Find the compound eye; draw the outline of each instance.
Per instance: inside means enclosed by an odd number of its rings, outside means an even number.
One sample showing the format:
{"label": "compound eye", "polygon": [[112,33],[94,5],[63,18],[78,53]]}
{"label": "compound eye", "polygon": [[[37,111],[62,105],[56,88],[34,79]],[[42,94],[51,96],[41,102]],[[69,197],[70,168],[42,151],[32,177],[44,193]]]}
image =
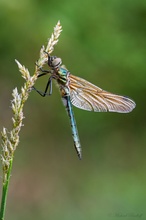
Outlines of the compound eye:
{"label": "compound eye", "polygon": [[48,65],[53,68],[58,68],[62,63],[62,62],[61,58],[57,58],[56,56],[52,56],[48,57]]}
{"label": "compound eye", "polygon": [[61,58],[55,58],[52,62],[52,67],[57,68],[61,65],[62,61]]}

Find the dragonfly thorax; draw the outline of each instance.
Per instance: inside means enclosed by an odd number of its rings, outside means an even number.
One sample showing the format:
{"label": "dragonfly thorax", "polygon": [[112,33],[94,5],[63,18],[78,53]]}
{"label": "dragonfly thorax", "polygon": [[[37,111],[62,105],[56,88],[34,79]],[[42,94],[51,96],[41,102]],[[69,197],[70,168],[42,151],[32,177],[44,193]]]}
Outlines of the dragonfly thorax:
{"label": "dragonfly thorax", "polygon": [[59,58],[55,56],[49,56],[48,59],[48,64],[51,68],[55,69],[59,68],[62,63],[62,62],[61,58]]}

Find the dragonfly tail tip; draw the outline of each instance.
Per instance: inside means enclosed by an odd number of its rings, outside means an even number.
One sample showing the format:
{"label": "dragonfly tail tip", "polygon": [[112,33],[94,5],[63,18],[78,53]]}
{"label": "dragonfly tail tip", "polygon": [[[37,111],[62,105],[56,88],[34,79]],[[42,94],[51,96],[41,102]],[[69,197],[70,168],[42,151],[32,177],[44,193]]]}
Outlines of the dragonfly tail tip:
{"label": "dragonfly tail tip", "polygon": [[82,156],[80,152],[78,155],[80,161],[81,159],[82,161]]}

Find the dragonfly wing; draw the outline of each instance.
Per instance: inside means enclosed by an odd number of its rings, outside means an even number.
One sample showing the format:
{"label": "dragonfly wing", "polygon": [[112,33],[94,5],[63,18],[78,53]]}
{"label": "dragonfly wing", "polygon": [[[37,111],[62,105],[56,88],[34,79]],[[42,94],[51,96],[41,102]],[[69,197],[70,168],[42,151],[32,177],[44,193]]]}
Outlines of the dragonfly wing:
{"label": "dragonfly wing", "polygon": [[102,89],[83,79],[70,74],[69,77],[69,84],[71,101],[73,105],[81,109],[89,111],[102,112],[108,112],[106,111],[113,112],[126,113],[130,112],[134,109],[136,105],[134,101],[127,97],[113,94]]}

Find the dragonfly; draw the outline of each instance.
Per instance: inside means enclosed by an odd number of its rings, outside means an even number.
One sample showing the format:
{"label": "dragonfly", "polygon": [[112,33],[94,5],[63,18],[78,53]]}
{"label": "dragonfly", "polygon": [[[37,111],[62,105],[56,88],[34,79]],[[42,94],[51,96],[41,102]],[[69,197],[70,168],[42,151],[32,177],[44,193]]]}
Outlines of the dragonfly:
{"label": "dragonfly", "polygon": [[108,112],[127,113],[131,112],[135,108],[136,104],[133,100],[128,97],[119,95],[113,94],[100,88],[93,84],[79,77],[72,75],[66,67],[62,63],[62,59],[56,56],[50,56],[50,54],[45,51],[43,52],[47,53],[49,70],[45,70],[38,66],[41,72],[37,77],[41,77],[47,74],[50,75],[44,92],[42,92],[33,87],[33,89],[37,91],[40,95],[44,97],[52,94],[52,80],[54,79],[58,84],[61,95],[62,100],[68,114],[70,121],[72,133],[73,141],[74,139],[74,144],[77,154],[80,160],[82,157],[82,151],[79,137],[75,119],[72,107],[72,104],[78,108],[89,111],[100,112]]}

